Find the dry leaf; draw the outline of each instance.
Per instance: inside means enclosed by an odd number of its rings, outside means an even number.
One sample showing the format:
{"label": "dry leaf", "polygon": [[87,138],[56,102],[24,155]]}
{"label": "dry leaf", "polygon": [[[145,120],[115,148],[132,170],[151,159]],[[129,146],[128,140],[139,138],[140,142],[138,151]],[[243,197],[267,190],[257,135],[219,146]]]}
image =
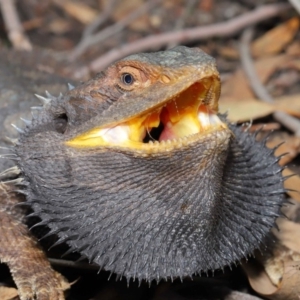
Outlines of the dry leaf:
{"label": "dry leaf", "polygon": [[242,99],[244,100],[228,99],[224,97],[220,99],[219,106],[219,111],[222,113],[228,112],[228,119],[233,122],[243,122],[256,119],[262,117],[266,116],[272,113],[276,110],[275,106],[268,103],[263,102],[253,99]]}
{"label": "dry leaf", "polygon": [[97,16],[99,13],[98,11],[88,6],[82,2],[76,2],[65,0],[66,1],[54,0],[54,3],[63,9],[64,11],[83,24],[88,24],[92,22]]}
{"label": "dry leaf", "polygon": [[[285,180],[284,184],[284,188],[294,190],[292,191],[287,191],[290,197],[298,201],[300,201],[300,177],[299,175],[295,175]],[[287,168],[283,170],[283,176],[288,176],[296,173],[294,173],[294,172]]]}
{"label": "dry leaf", "polygon": [[[296,34],[299,28],[299,19],[296,17],[291,19],[285,23],[278,26],[272,29],[267,32],[262,36],[255,40],[252,44],[251,51],[253,56],[258,57],[273,55],[278,53],[285,49],[287,45],[292,41]],[[221,55],[227,58],[235,59],[239,58],[239,52],[235,48],[227,46],[223,46],[219,51]],[[296,41],[287,48],[286,54],[291,55],[300,55],[300,45],[299,41]]]}
{"label": "dry leaf", "polygon": [[[295,252],[283,245],[278,241],[272,250],[268,253],[261,255],[257,252],[255,261],[251,261],[251,263],[243,264],[243,268],[248,278],[250,285],[256,292],[265,297],[272,300],[299,300],[300,292],[300,256],[298,252]],[[292,237],[299,240],[299,230],[298,234]],[[292,232],[292,233],[296,233],[296,227]],[[295,226],[300,225],[293,223]]]}
{"label": "dry leaf", "polygon": [[290,43],[296,34],[299,28],[299,17],[294,17],[288,21],[268,31],[264,35],[257,39],[252,43],[252,51],[253,55],[258,56],[265,56],[279,53],[285,48],[288,43]]}
{"label": "dry leaf", "polygon": [[212,0],[201,0],[199,4],[199,9],[207,12],[213,11],[212,10],[214,6],[214,1]]}
{"label": "dry leaf", "polygon": [[283,166],[287,164],[291,161],[299,154],[300,148],[300,137],[297,137],[284,132],[277,132],[279,133],[272,134],[268,140],[267,143],[267,147],[271,148],[275,147],[283,142],[284,142],[275,152],[275,156],[279,156],[286,153],[286,155],[281,158],[279,162],[280,165]]}
{"label": "dry leaf", "polygon": [[255,133],[258,129],[259,130],[262,132],[268,132],[278,130],[281,128],[281,124],[277,122],[269,122],[267,123],[260,123],[252,124],[250,128],[249,127],[249,132]]}
{"label": "dry leaf", "polygon": [[22,22],[22,26],[25,31],[28,31],[33,30],[39,28],[41,28],[43,25],[43,18],[39,17],[35,17],[37,18],[33,18],[29,20]]}
{"label": "dry leaf", "polygon": [[71,23],[68,21],[64,19],[60,18],[57,18],[48,24],[47,29],[51,32],[55,34],[64,34],[70,31],[71,31]]}
{"label": "dry leaf", "polygon": [[277,224],[280,229],[280,231],[277,230],[273,230],[274,235],[278,238],[283,245],[295,252],[296,252],[300,253],[300,224],[288,220],[286,219],[280,218],[277,220]]}
{"label": "dry leaf", "polygon": [[295,116],[300,117],[300,94],[295,94],[297,95],[293,95],[285,96],[274,99],[275,100],[275,104],[278,110],[281,110],[287,112],[287,113]]}
{"label": "dry leaf", "polygon": [[253,290],[258,291],[259,291],[260,294],[264,295],[268,295],[272,294],[276,292],[278,288],[273,284],[270,278],[265,271],[264,268],[259,262],[255,261],[252,261],[244,263],[243,262],[242,266],[248,278],[250,284]]}
{"label": "dry leaf", "polygon": [[0,287],[0,299],[3,300],[9,300],[14,298],[18,296],[18,294],[17,289],[9,287],[1,286]]}
{"label": "dry leaf", "polygon": [[298,40],[294,42],[287,47],[286,53],[289,55],[300,56],[300,41]]}
{"label": "dry leaf", "polygon": [[274,104],[265,103],[265,102],[252,98],[245,99],[241,98],[233,98],[226,96],[222,96],[219,103],[219,111],[222,113],[228,112],[228,117],[230,121],[235,122],[243,122],[267,116],[277,110],[281,111],[280,110],[297,117],[300,117],[300,94],[295,94],[297,95],[292,95],[280,97],[274,99]]}
{"label": "dry leaf", "polygon": [[[254,98],[254,94],[249,86],[249,83],[242,69],[238,69],[222,86],[222,96],[227,97],[225,98],[241,99]],[[293,59],[287,55],[278,55],[276,56],[264,58],[257,60],[254,64],[256,71],[261,82],[265,83],[272,74],[285,63]]]}
{"label": "dry leaf", "polygon": [[[300,236],[300,224],[295,223],[283,218],[278,218],[277,223],[279,230],[273,228],[272,232],[278,238],[275,244],[270,244],[266,251],[263,253],[260,252],[256,253],[255,260],[251,260],[250,263],[243,263],[243,268],[248,278],[251,287],[258,293],[271,300],[299,300],[300,292]],[[284,208],[286,214],[290,215],[294,214],[295,219],[299,219],[299,210],[292,205]]]}
{"label": "dry leaf", "polygon": [[[288,61],[285,63],[283,63],[281,69],[294,69],[298,71],[300,71],[300,59],[298,59],[298,57],[293,60],[289,61]],[[299,55],[300,57],[300,52]]]}
{"label": "dry leaf", "polygon": [[237,49],[230,46],[227,46],[225,45],[221,47],[218,51],[221,56],[223,56],[228,59],[239,59],[239,53]]}
{"label": "dry leaf", "polygon": [[[112,13],[112,17],[115,22],[119,22],[120,21],[126,17],[135,10],[137,9],[145,3],[143,0],[132,0],[128,1],[119,1],[117,6],[116,4]],[[143,14],[143,15],[136,19],[131,22],[128,26],[131,29],[138,31],[144,31],[149,30],[149,14]],[[110,0],[101,0],[102,6],[103,7],[105,7]]]}

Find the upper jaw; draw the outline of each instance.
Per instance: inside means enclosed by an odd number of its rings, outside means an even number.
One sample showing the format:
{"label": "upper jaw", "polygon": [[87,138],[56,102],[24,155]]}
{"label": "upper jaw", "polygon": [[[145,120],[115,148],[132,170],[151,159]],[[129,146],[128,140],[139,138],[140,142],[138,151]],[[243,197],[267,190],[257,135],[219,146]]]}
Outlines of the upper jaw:
{"label": "upper jaw", "polygon": [[[142,114],[152,112],[156,109],[187,89],[196,82],[208,80],[207,90],[210,87],[209,82],[213,83],[213,92],[215,96],[209,104],[209,109],[217,113],[218,107],[218,100],[220,92],[220,84],[219,75],[215,65],[205,65],[198,64],[186,66],[179,68],[167,68],[163,66],[158,66],[148,65],[144,63],[140,65],[140,71],[145,75],[147,80],[141,84],[138,88],[128,91],[117,90],[118,83],[117,81],[120,77],[120,69],[130,66],[136,69],[139,65],[137,62],[125,60],[117,63],[106,70],[105,75],[100,78],[93,79],[83,85],[77,87],[68,93],[63,105],[67,112],[69,121],[73,124],[78,123],[76,119],[81,118],[81,114],[87,111],[89,116],[94,115],[92,118],[88,118],[87,121],[71,127],[68,131],[68,139],[75,138],[93,129],[110,128],[122,123],[126,122]],[[75,105],[78,103],[85,109],[77,113]],[[89,113],[89,107],[93,107],[92,113]],[[75,104],[69,103],[71,98]],[[167,83],[166,78],[169,80]]]}

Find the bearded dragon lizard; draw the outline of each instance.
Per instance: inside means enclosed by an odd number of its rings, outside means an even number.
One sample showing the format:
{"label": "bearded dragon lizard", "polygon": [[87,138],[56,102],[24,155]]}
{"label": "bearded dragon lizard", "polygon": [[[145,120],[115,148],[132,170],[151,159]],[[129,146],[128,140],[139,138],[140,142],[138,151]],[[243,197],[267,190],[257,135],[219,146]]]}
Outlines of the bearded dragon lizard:
{"label": "bearded dragon lizard", "polygon": [[[220,94],[220,80],[214,59],[199,49],[180,46],[168,51],[132,55],[113,64],[94,78],[58,96],[38,96],[43,104],[21,130],[17,140],[6,157],[13,159],[13,165],[2,174],[1,192],[0,259],[9,265],[20,292],[21,299],[27,299],[35,296],[39,299],[63,299],[62,288],[63,279],[51,269],[45,258],[41,259],[46,266],[48,282],[41,282],[23,261],[27,256],[34,261],[36,252],[43,256],[37,245],[28,235],[28,231],[23,222],[21,214],[11,213],[11,202],[25,201],[42,221],[38,224],[48,226],[51,234],[59,236],[57,243],[66,242],[72,251],[78,252],[102,268],[126,277],[149,281],[190,276],[204,271],[222,268],[246,257],[263,244],[280,211],[284,198],[283,178],[273,150],[267,149],[263,143],[257,142],[254,136],[227,121],[226,117],[218,114],[218,102]],[[22,97],[22,93],[30,84],[16,90],[18,104]],[[0,98],[2,103],[11,98],[4,93]],[[1,124],[5,123],[4,112],[1,116]],[[26,280],[23,272],[26,268]]]}

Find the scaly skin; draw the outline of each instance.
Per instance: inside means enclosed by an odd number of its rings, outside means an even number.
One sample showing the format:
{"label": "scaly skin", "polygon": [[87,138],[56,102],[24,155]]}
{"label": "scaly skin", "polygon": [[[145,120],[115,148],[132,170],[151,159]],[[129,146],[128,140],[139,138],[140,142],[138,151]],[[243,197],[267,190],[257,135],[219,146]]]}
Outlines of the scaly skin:
{"label": "scaly skin", "polygon": [[[169,51],[134,55],[117,62],[96,77],[61,96],[44,99],[44,107],[26,127],[13,151],[16,156],[16,164],[24,185],[22,190],[34,211],[59,239],[103,268],[127,277],[148,280],[190,276],[196,273],[221,268],[245,257],[264,242],[279,213],[283,200],[283,181],[280,168],[272,151],[255,141],[255,137],[226,122],[225,118],[217,115],[220,87],[219,76],[213,59],[199,49],[177,47]],[[163,128],[157,135],[160,142],[142,143],[146,132],[160,123]]]}
{"label": "scaly skin", "polygon": [[[0,174],[0,261],[8,264],[18,289],[21,300],[36,299],[64,299],[63,291],[70,286],[63,277],[52,269],[44,252],[38,244],[37,240],[29,231],[25,223],[24,217],[27,213],[27,207],[15,205],[24,200],[24,195],[14,191],[20,189],[16,183],[6,183],[18,176],[18,171],[15,167],[12,171]],[[53,60],[49,55],[41,52],[31,53],[22,53],[1,49],[0,70],[0,147],[13,147],[7,138],[18,139],[18,132],[10,125],[13,123],[20,127],[25,126],[20,117],[31,120],[31,107],[41,104],[33,94],[38,93],[43,93],[47,90],[54,93],[64,92],[67,88],[67,80],[58,76],[54,76],[40,70],[44,68],[50,72],[52,68],[46,68],[44,62],[48,63]],[[0,173],[16,164],[12,156],[12,159],[0,158]],[[0,148],[0,156],[10,151]]]}
{"label": "scaly skin", "polygon": [[53,270],[44,252],[38,244],[34,236],[29,232],[27,227],[22,221],[22,213],[12,207],[17,201],[15,198],[19,196],[11,191],[6,183],[0,183],[0,226],[1,230],[0,243],[0,254],[1,262],[6,263],[9,267],[16,284],[18,287],[21,300],[38,298],[40,300],[55,299],[64,300],[64,290],[69,288],[69,284],[63,276]]}

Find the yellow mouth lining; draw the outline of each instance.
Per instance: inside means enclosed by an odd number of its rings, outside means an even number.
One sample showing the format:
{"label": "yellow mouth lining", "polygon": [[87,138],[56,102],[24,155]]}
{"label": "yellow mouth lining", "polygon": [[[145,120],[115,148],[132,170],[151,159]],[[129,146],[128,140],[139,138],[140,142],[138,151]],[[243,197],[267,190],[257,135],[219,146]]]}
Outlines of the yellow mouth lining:
{"label": "yellow mouth lining", "polygon": [[66,142],[70,146],[83,148],[105,146],[114,146],[128,148],[146,148],[163,145],[166,147],[166,144],[170,145],[178,143],[182,139],[186,140],[190,137],[198,134],[202,135],[213,130],[227,127],[218,117],[215,113],[209,110],[208,105],[209,101],[216,101],[219,99],[214,99],[205,86],[201,81],[193,84],[188,88],[153,111],[142,114],[126,122],[107,128],[95,128]]}

